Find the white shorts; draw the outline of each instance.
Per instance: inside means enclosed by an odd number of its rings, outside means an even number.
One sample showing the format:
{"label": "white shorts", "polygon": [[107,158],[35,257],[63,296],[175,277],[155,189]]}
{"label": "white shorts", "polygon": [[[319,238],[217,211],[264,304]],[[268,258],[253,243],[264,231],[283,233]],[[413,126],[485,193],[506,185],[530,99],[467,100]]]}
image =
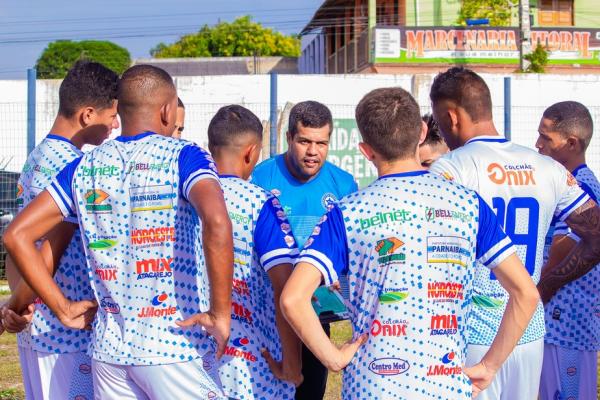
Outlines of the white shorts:
{"label": "white shorts", "polygon": [[93,399],[93,388],[91,370],[91,360],[84,352],[60,354],[38,352],[28,348],[19,347],[19,353],[25,392],[27,400],[89,400]]}
{"label": "white shorts", "polygon": [[[488,388],[479,394],[476,400],[536,400],[538,395],[542,365],[544,346],[543,338],[535,341],[520,345],[518,344],[497,373],[494,379]],[[469,367],[479,363],[490,347],[478,345],[468,345],[466,365]]]}
{"label": "white shorts", "polygon": [[166,400],[171,399],[225,399],[221,389],[214,357],[206,356],[191,361],[178,363],[152,366],[132,366],[108,364],[96,360],[92,360],[94,391],[96,400],[113,399],[125,400],[130,399]]}
{"label": "white shorts", "polygon": [[540,389],[540,400],[553,400],[557,399],[572,400],[597,400],[597,352],[593,352],[572,350],[551,344],[545,344],[541,384]]}

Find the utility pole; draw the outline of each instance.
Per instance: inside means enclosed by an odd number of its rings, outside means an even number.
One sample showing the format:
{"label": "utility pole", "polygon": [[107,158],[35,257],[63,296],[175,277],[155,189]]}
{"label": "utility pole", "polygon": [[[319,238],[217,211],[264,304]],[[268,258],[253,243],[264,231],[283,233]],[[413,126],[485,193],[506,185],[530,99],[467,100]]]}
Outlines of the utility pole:
{"label": "utility pole", "polygon": [[520,40],[519,51],[520,67],[521,71],[525,71],[529,67],[530,63],[529,61],[524,59],[524,55],[531,53],[531,38],[530,15],[529,0],[519,0],[519,26]]}

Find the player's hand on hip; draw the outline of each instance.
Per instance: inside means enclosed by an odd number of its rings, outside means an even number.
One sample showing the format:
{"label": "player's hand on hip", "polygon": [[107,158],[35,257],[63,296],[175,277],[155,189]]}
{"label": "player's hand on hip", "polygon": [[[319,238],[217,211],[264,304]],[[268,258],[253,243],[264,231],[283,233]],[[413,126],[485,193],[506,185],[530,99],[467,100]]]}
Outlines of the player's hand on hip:
{"label": "player's hand on hip", "polygon": [[0,309],[0,316],[2,320],[2,329],[0,329],[0,334],[5,330],[10,333],[18,333],[24,330],[32,320],[35,309],[34,304],[30,304],[21,314],[16,313],[15,311],[6,306],[2,306]]}
{"label": "player's hand on hip", "polygon": [[91,325],[95,317],[98,307],[98,303],[94,300],[84,300],[80,301],[68,301],[64,314],[58,316],[62,324],[68,328],[77,329],[84,329],[86,330],[91,329]]}
{"label": "player's hand on hip", "polygon": [[481,362],[471,367],[463,368],[463,373],[471,380],[472,388],[472,398],[476,398],[479,393],[488,387],[491,383],[496,373],[497,372],[490,369],[482,362]]}
{"label": "player's hand on hip", "polygon": [[220,359],[224,352],[229,339],[230,331],[230,321],[231,323],[230,315],[220,317],[210,312],[196,314],[182,321],[176,321],[176,324],[181,327],[188,327],[196,324],[201,326],[205,329],[207,333],[215,339],[217,343],[217,351],[216,355],[217,359]]}
{"label": "player's hand on hip", "polygon": [[358,337],[355,341],[349,341],[341,346],[339,349],[339,353],[337,362],[327,367],[334,372],[339,372],[348,365],[358,350],[363,344],[367,342],[368,338],[368,334],[364,333]]}
{"label": "player's hand on hip", "polygon": [[297,368],[286,368],[283,362],[275,360],[267,349],[264,348],[260,350],[263,357],[264,357],[271,371],[276,378],[280,380],[289,382],[293,384],[297,388],[303,381],[303,377],[301,373],[301,369],[298,365]]}

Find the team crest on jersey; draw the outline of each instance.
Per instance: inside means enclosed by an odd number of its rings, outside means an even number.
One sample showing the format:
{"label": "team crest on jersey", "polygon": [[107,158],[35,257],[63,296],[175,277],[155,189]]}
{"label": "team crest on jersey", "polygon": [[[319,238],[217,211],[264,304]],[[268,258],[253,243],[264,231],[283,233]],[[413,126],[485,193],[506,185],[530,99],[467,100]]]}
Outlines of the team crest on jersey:
{"label": "team crest on jersey", "polygon": [[330,210],[337,201],[337,199],[333,193],[328,192],[323,195],[321,201],[322,206],[327,210]]}
{"label": "team crest on jersey", "polygon": [[427,262],[434,264],[440,263],[447,264],[456,264],[465,267],[468,265],[470,259],[471,253],[469,249],[469,241],[461,237],[445,236],[431,236],[427,238]]}
{"label": "team crest on jersey", "polygon": [[130,204],[132,212],[138,212],[172,209],[177,194],[171,185],[157,185],[155,186],[133,187],[129,189],[130,195]]}
{"label": "team crest on jersey", "polygon": [[375,248],[379,255],[378,260],[379,265],[400,264],[405,264],[406,256],[404,252],[398,250],[403,247],[405,243],[399,239],[395,237],[388,238],[377,241]]}
{"label": "team crest on jersey", "polygon": [[84,195],[85,203],[85,208],[87,212],[94,213],[112,213],[112,205],[108,204],[107,205],[110,195],[104,191],[100,189],[89,189]]}
{"label": "team crest on jersey", "polygon": [[501,165],[497,163],[493,163],[487,166],[488,177],[492,183],[500,185],[519,186],[536,185],[534,174],[535,169],[530,164]]}
{"label": "team crest on jersey", "polygon": [[281,195],[281,191],[278,189],[275,188],[271,190],[271,193],[275,196],[279,196]]}

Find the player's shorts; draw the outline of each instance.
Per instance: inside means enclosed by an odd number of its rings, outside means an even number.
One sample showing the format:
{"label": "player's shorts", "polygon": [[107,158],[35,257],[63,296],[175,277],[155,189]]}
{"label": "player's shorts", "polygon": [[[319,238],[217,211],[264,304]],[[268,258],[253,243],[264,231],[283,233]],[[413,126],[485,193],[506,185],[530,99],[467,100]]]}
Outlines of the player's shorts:
{"label": "player's shorts", "polygon": [[557,399],[566,400],[597,400],[597,352],[572,350],[551,344],[545,344],[542,374],[540,389],[540,400],[553,400]]}
{"label": "player's shorts", "polygon": [[91,359],[83,352],[60,354],[38,352],[29,348],[19,347],[19,352],[25,392],[27,400],[89,400],[93,399],[93,387],[91,370]]}
{"label": "player's shorts", "polygon": [[[518,344],[497,373],[494,379],[488,388],[480,393],[477,400],[536,400],[538,395],[542,365],[544,346],[543,338],[535,341],[520,345]],[[469,345],[467,350],[466,365],[469,367],[479,363],[490,347],[479,345]]]}
{"label": "player's shorts", "polygon": [[163,400],[196,399],[226,399],[222,392],[215,361],[213,356],[209,354],[204,357],[185,362],[152,366],[136,366],[116,365],[92,360],[93,379],[95,396],[95,400],[107,400],[117,399],[121,400],[136,399],[140,400],[151,399]]}

